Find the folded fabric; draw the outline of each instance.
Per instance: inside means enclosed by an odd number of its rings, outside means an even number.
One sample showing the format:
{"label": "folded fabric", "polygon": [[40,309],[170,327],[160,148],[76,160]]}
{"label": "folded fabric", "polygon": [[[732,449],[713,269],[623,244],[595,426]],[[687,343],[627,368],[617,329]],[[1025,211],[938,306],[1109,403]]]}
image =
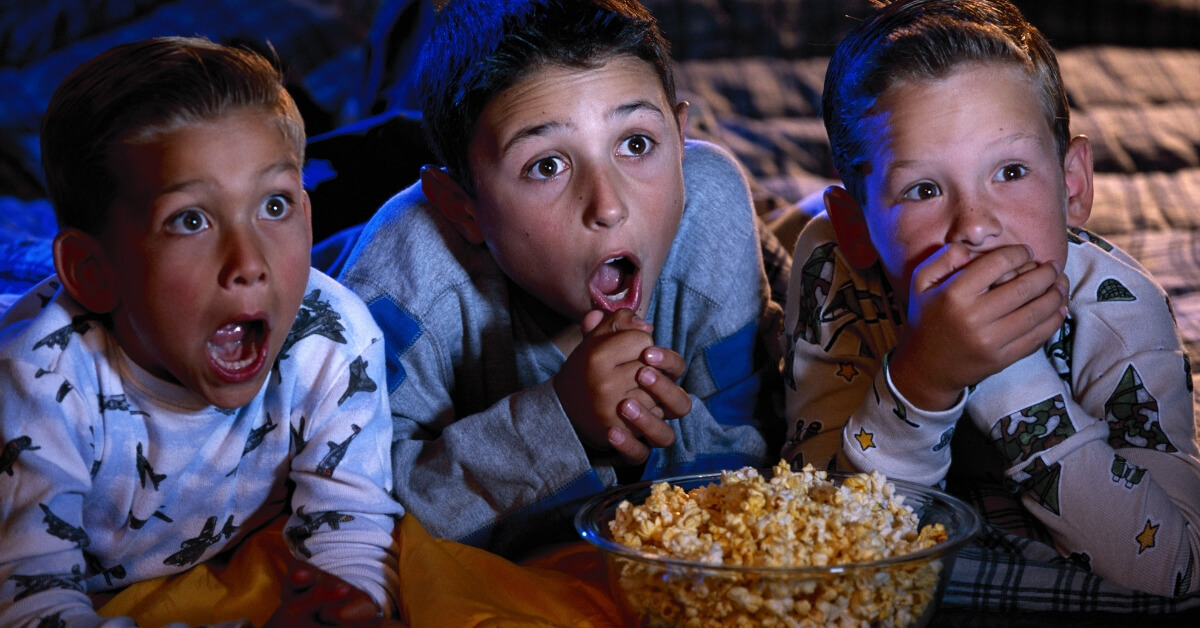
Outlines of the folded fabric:
{"label": "folded fabric", "polygon": [[[437,626],[500,628],[510,626],[538,627],[613,628],[623,625],[618,609],[609,594],[599,553],[575,545],[547,555],[527,565],[519,565],[477,548],[431,537],[411,514],[404,516],[397,527],[402,590],[398,596],[404,619],[414,628]],[[131,616],[142,626],[161,626],[175,621],[195,625],[245,619],[256,625],[264,624],[280,603],[280,584],[286,568],[287,549],[281,534],[283,519],[251,535],[224,561],[210,561],[183,573],[134,584],[103,602],[98,611],[105,616]]]}

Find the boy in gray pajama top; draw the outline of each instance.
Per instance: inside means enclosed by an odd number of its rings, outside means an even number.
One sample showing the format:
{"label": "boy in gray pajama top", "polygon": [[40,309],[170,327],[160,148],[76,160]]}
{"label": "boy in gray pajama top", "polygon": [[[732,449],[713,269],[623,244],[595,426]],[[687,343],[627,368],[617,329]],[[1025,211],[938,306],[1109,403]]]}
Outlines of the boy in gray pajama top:
{"label": "boy in gray pajama top", "polygon": [[425,167],[420,182],[392,199],[370,220],[340,279],[361,295],[385,332],[394,435],[395,496],[430,532],[513,556],[573,535],[570,520],[581,500],[621,481],[769,463],[778,450],[769,451],[762,428],[778,372],[775,326],[748,187],[731,155],[710,144],[684,142],[687,104],[676,102],[665,44],[648,12],[635,3],[531,1],[504,2],[460,0],[441,9],[420,63],[424,119],[444,167]]}

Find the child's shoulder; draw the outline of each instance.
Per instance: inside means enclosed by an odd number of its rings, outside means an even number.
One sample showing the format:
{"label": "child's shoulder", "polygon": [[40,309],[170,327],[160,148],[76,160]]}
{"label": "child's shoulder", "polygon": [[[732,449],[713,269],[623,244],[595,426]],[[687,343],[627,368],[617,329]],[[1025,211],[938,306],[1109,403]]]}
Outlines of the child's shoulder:
{"label": "child's shoulder", "polygon": [[1068,232],[1068,257],[1065,271],[1073,283],[1072,302],[1082,298],[1090,302],[1098,303],[1119,300],[1136,301],[1138,295],[1145,297],[1153,294],[1165,298],[1165,291],[1154,275],[1130,254],[1103,238],[1083,229],[1075,228]]}
{"label": "child's shoulder", "polygon": [[[683,164],[685,204],[679,239],[709,238],[727,241],[736,240],[738,234],[748,235],[756,232],[755,218],[748,182],[740,166],[729,151],[715,144],[699,140],[686,140]],[[713,253],[712,249],[705,249],[705,254]]]}
{"label": "child's shoulder", "polygon": [[729,186],[748,189],[746,176],[733,154],[727,149],[717,144],[703,140],[689,139],[685,141],[683,161],[685,184],[690,190],[694,187]]}
{"label": "child's shoulder", "polygon": [[680,223],[655,290],[660,297],[669,286],[684,288],[687,292],[697,294],[714,303],[731,304],[739,301],[751,307],[760,296],[766,281],[759,238],[758,226],[748,186],[739,165],[725,149],[709,143],[688,140],[684,158],[685,203]]}
{"label": "child's shoulder", "polygon": [[817,272],[817,267],[836,266],[844,273],[858,274],[862,272],[852,266],[845,257],[837,241],[836,233],[827,213],[822,211],[808,220],[800,232],[793,253],[794,274],[806,274],[811,275]]}
{"label": "child's shoulder", "polygon": [[84,343],[83,338],[90,340],[104,333],[103,317],[88,311],[71,298],[58,280],[56,275],[52,275],[34,286],[12,303],[0,319],[0,353],[4,358],[40,362],[55,361],[69,349],[79,348]]}
{"label": "child's shoulder", "polygon": [[462,291],[472,292],[483,286],[504,285],[505,278],[486,247],[469,244],[455,228],[423,195],[420,183],[415,183],[393,197],[381,207],[363,229],[338,280],[369,303],[378,298],[390,299],[410,310],[422,311],[447,294]]}
{"label": "child's shoulder", "polygon": [[363,348],[381,337],[381,332],[364,302],[348,288],[316,269],[311,269],[304,297],[280,355],[280,360],[290,357],[294,349],[323,352],[341,346],[353,354],[359,353]]}
{"label": "child's shoulder", "polygon": [[1147,343],[1159,346],[1177,346],[1179,342],[1169,296],[1156,278],[1130,255],[1116,246],[1086,231],[1071,230],[1065,272],[1070,280],[1069,306],[1075,332],[1089,339],[1084,344],[1103,348],[1107,355],[1124,355],[1131,351],[1138,351]]}
{"label": "child's shoulder", "polygon": [[[87,310],[69,296],[54,275],[33,287],[12,304],[0,319],[0,388],[12,392],[18,390],[26,391],[4,401],[20,405],[36,397],[55,400],[53,407],[63,407],[63,400],[69,395],[76,400],[92,399],[75,419],[82,422],[90,419],[96,397],[102,389],[101,382],[111,378],[119,369],[115,342],[110,336],[103,317]],[[109,394],[118,394],[111,385]]]}

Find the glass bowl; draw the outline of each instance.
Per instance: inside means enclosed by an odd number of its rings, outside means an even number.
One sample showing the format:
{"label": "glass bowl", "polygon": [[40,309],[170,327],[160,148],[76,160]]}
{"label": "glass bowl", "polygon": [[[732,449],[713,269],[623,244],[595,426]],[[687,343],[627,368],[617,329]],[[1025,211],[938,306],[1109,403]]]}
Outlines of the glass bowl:
{"label": "glass bowl", "polygon": [[[854,625],[871,626],[924,626],[931,620],[958,551],[980,531],[981,519],[971,506],[939,490],[902,481],[888,480],[901,501],[915,513],[920,527],[941,522],[945,529],[945,539],[930,547],[883,559],[826,566],[770,567],[718,564],[672,558],[617,542],[609,527],[622,501],[641,506],[650,495],[654,485],[663,482],[686,491],[722,482],[722,472],[665,478],[614,488],[587,501],[573,520],[579,535],[604,554],[612,594],[630,626],[723,626],[727,625],[788,626]],[[837,487],[856,474],[822,474]],[[757,470],[765,481],[773,478],[773,470]]]}

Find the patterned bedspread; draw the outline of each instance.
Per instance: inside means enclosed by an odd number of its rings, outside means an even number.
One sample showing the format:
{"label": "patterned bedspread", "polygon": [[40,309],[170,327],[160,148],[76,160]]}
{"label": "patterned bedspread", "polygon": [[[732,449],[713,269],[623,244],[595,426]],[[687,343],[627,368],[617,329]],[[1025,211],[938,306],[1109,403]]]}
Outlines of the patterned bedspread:
{"label": "patterned bedspread", "polygon": [[[379,201],[413,181],[426,152],[415,117],[404,111],[407,64],[431,0],[50,0],[7,4],[0,14],[0,293],[21,289],[49,272],[53,220],[41,189],[36,142],[38,117],[56,83],[80,61],[119,41],[154,35],[200,33],[224,41],[274,46],[284,61],[314,137],[307,174],[316,216],[337,216],[323,236],[366,218]],[[1020,0],[1016,1],[1056,45],[1072,108],[1072,131],[1090,136],[1095,154],[1095,205],[1087,227],[1137,257],[1168,290],[1192,363],[1200,363],[1200,0]],[[646,0],[672,41],[680,96],[692,102],[689,135],[724,144],[740,159],[750,179],[760,214],[787,251],[813,207],[800,203],[836,181],[818,111],[826,61],[836,41],[867,9],[869,0]],[[1010,578],[1008,587],[981,580],[959,583],[946,602],[969,610],[1170,611],[1178,605],[1116,591],[1080,572],[1053,565],[1053,553],[1042,556],[996,531],[964,564],[994,579]],[[1011,586],[1013,574],[1044,571],[1043,588]],[[371,196],[352,196],[369,188]]]}

